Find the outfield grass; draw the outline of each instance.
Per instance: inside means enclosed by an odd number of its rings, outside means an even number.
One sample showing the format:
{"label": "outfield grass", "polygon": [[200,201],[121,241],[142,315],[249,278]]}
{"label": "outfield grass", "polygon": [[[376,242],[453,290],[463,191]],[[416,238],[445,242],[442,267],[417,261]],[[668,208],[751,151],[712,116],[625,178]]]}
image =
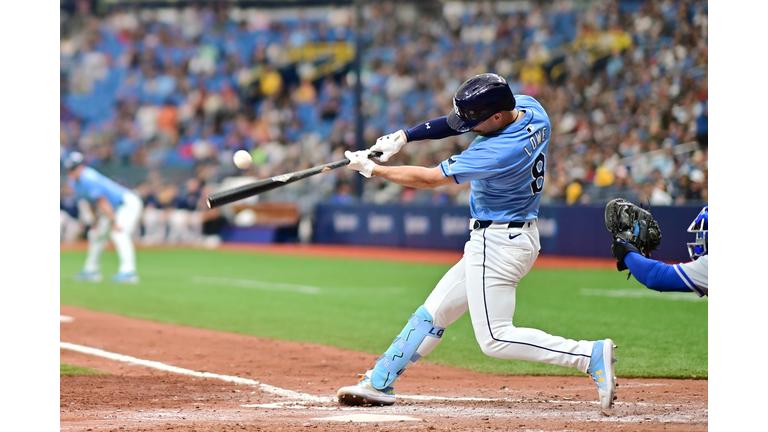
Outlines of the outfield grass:
{"label": "outfield grass", "polygon": [[[117,271],[117,259],[114,252],[106,252],[103,261],[104,283],[78,283],[71,276],[79,271],[85,258],[84,252],[60,252],[61,303],[139,318],[287,340],[317,343],[381,355],[450,266],[271,255],[260,253],[190,250],[152,250],[139,252],[137,257],[141,283],[136,285],[119,285],[109,282],[109,276]],[[518,286],[515,326],[536,328],[567,338],[592,340],[610,337],[618,344],[616,374],[622,377],[708,378],[708,303],[694,294],[656,293],[612,270],[578,270],[533,270]],[[443,342],[424,361],[499,374],[582,375],[574,369],[530,362],[489,358],[482,353],[475,340],[469,318],[466,314],[444,332]]]}
{"label": "outfield grass", "polygon": [[93,369],[78,366],[62,363],[60,363],[60,376],[90,375],[99,375],[108,374],[108,373]]}

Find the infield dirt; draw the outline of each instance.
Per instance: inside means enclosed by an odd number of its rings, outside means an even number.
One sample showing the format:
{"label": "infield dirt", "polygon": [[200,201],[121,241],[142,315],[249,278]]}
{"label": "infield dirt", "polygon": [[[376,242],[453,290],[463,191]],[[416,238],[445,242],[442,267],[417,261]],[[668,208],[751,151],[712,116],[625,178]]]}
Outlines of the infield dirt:
{"label": "infield dirt", "polygon": [[[259,385],[235,384],[214,378],[194,377],[61,349],[60,362],[98,369],[112,375],[64,376],[60,378],[60,426],[62,431],[309,431],[391,431],[395,430],[454,431],[506,430],[522,431],[708,431],[708,380],[619,379],[618,398],[612,410],[600,410],[595,386],[589,377],[548,377],[488,375],[421,362],[410,368],[396,384],[398,395],[407,396],[391,407],[346,407],[334,400],[339,387],[355,384],[359,374],[370,368],[378,356],[313,344],[288,342],[141,320],[61,305],[61,314],[75,318],[72,322],[61,322],[61,341],[196,371],[251,379],[267,385],[325,399],[321,401],[307,402],[269,392]],[[352,422],[328,420],[333,417],[362,414],[404,416],[417,420]],[[616,354],[621,360],[621,347]]]}

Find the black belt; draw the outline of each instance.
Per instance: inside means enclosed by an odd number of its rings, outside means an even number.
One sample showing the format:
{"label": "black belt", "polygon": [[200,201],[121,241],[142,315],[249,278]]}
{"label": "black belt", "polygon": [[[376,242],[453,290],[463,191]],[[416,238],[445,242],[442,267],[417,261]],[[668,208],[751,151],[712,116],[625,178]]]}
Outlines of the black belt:
{"label": "black belt", "polygon": [[[495,223],[494,221],[487,221],[475,220],[473,225],[473,229],[487,228],[488,227]],[[508,222],[507,228],[523,228],[526,224],[526,222],[513,222]],[[498,223],[504,223],[502,222],[496,222]]]}

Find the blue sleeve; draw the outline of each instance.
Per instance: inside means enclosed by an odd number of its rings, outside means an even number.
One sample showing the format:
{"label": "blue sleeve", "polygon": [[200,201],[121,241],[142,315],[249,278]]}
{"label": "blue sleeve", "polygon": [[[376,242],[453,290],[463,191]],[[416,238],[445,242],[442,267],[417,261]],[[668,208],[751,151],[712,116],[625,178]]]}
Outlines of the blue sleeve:
{"label": "blue sleeve", "polygon": [[677,273],[672,265],[665,264],[655,260],[649,259],[635,252],[629,252],[624,259],[624,262],[635,278],[642,284],[650,289],[662,292],[668,292],[672,291],[681,292],[692,292],[685,282]]}
{"label": "blue sleeve", "polygon": [[420,124],[414,127],[404,131],[408,142],[424,140],[434,140],[463,134],[454,130],[448,125],[446,116],[442,117],[436,118]]}
{"label": "blue sleeve", "polygon": [[[501,170],[506,169],[500,165],[496,155],[491,148],[483,146],[471,146],[460,154],[452,156],[448,159],[441,162],[440,168],[444,177],[453,176],[456,183],[460,184],[475,180],[484,179],[495,175]],[[482,136],[479,140],[485,139]]]}

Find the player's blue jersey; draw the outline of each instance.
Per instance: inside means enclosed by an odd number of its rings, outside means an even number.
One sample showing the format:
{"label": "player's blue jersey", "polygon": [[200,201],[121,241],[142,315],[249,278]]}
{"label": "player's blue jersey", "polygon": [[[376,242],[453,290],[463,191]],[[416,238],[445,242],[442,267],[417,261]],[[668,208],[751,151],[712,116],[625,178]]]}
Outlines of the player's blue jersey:
{"label": "player's blue jersey", "polygon": [[547,161],[547,151],[551,130],[549,117],[540,103],[530,96],[516,95],[516,109],[524,111],[523,117],[497,134],[490,136],[478,136],[465,151],[444,161],[440,165],[443,176],[452,176],[457,184],[471,182],[470,206],[472,217],[482,220],[523,222],[537,218]]}
{"label": "player's blue jersey", "polygon": [[116,208],[122,204],[123,196],[129,190],[122,186],[90,167],[85,167],[80,175],[79,179],[76,181],[70,178],[68,182],[79,198],[83,198],[91,202],[101,197],[106,197],[113,207]]}

